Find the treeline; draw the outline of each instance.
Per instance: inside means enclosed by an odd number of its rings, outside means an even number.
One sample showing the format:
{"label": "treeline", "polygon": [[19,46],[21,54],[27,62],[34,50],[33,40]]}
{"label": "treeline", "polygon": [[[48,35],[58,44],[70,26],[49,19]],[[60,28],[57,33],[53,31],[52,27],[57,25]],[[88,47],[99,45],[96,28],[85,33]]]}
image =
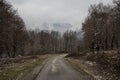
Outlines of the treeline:
{"label": "treeline", "polygon": [[82,25],[82,29],[84,33],[83,38],[84,39],[81,38],[82,32],[80,31],[67,31],[61,34],[61,33],[57,31],[37,30],[32,30],[30,31],[26,30],[26,26],[23,20],[18,14],[17,12],[11,4],[5,0],[0,0],[0,57],[14,57],[20,55],[34,55],[38,54],[57,53],[63,53],[67,52],[72,53],[78,53],[82,51],[95,51],[104,50],[119,49],[120,45],[120,0],[114,0],[113,3],[115,4],[111,5],[105,5],[101,3],[97,5],[92,5],[89,10],[89,13],[87,17]]}
{"label": "treeline", "polygon": [[74,53],[79,51],[81,46],[80,47],[81,41],[80,36],[77,36],[81,34],[79,31],[66,31],[65,33],[61,34],[61,33],[56,31],[38,30],[32,30],[30,31],[26,30],[26,26],[22,18],[18,15],[17,10],[15,10],[13,6],[8,2],[5,0],[0,0],[0,57],[15,57],[19,55],[23,56],[26,55],[46,54],[51,53],[61,53],[65,52]]}
{"label": "treeline", "polygon": [[84,22],[82,26],[83,26],[84,36],[83,43],[84,41],[84,49],[91,51],[108,50],[119,49],[120,47],[120,0],[114,0],[112,5],[105,5],[101,3],[97,5],[92,5],[89,10],[89,14],[85,21]]}
{"label": "treeline", "polygon": [[51,53],[49,54],[58,53],[65,53],[67,52],[72,53],[80,50],[79,48],[81,40],[80,41],[80,37],[76,36],[80,33],[79,32],[71,31],[66,31],[65,33],[61,34],[60,32],[56,31],[40,30],[36,30],[38,31],[29,31],[28,33],[29,37],[28,40],[28,44],[26,46],[27,49],[25,50],[29,52],[24,52],[26,53],[34,55],[37,54],[46,54]]}

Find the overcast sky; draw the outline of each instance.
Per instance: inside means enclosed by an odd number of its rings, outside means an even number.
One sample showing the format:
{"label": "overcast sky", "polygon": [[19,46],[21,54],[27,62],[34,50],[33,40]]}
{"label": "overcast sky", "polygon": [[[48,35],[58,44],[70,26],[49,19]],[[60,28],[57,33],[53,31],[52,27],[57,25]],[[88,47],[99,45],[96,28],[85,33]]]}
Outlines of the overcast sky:
{"label": "overcast sky", "polygon": [[42,26],[46,24],[57,23],[69,23],[73,25],[75,26],[70,27],[72,26],[63,27],[59,28],[60,30],[67,29],[77,29],[81,28],[81,24],[84,20],[88,13],[88,7],[92,4],[98,4],[99,2],[103,2],[105,4],[109,4],[107,3],[111,4],[112,2],[112,0],[9,0],[15,8],[16,9],[17,9],[20,16],[22,17],[26,24],[27,28],[32,28],[32,29],[36,28],[45,29],[54,29],[57,27],[53,27],[50,25],[46,26],[48,27],[44,27]]}

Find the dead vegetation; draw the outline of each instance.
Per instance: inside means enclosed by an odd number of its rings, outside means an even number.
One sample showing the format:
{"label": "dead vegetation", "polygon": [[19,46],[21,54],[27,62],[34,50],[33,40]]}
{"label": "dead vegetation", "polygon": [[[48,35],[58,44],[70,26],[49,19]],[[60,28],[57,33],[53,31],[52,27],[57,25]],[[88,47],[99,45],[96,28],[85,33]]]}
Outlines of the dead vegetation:
{"label": "dead vegetation", "polygon": [[94,68],[92,69],[96,69],[99,73],[99,75],[100,75],[105,78],[101,80],[119,80],[120,78],[120,56],[119,51],[113,50],[108,50],[110,51],[105,51],[93,52],[95,53],[91,52],[87,53],[83,55],[79,55],[79,57],[75,58],[77,57],[72,56],[72,58],[79,60],[79,62],[83,61],[84,64],[89,64],[85,66],[92,67]]}
{"label": "dead vegetation", "polygon": [[15,63],[22,63],[26,61],[26,60],[35,59],[39,57],[36,55],[33,56],[26,56],[22,57],[24,56],[13,58],[1,58],[0,61],[0,65],[8,64]]}

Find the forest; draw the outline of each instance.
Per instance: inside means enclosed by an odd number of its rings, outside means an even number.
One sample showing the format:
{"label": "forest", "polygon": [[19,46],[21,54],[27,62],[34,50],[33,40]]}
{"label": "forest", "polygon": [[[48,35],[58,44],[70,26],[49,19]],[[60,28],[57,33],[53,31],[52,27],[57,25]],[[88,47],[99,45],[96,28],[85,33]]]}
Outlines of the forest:
{"label": "forest", "polygon": [[89,13],[87,17],[83,23],[82,24],[82,32],[81,30],[77,31],[68,30],[62,34],[61,33],[57,31],[39,30],[27,30],[26,27],[25,23],[21,17],[19,15],[17,11],[8,1],[4,0],[0,0],[0,56],[3,57],[14,57],[20,55],[33,55],[37,54],[56,53],[64,52],[73,53],[78,53],[82,51],[91,51],[110,50],[116,49],[118,50],[120,46],[120,27],[119,29],[120,23],[120,2],[119,0],[115,0],[113,1],[114,5],[105,5],[101,3],[97,5],[91,5],[91,7],[89,9]]}
{"label": "forest", "polygon": [[[117,75],[113,75],[113,78],[119,75],[120,71],[119,72],[120,64],[120,0],[113,0],[113,3],[110,5],[106,5],[102,3],[96,4],[91,5],[89,8],[88,12],[89,12],[87,16],[82,24],[82,29],[77,31],[69,30],[66,31],[62,33],[58,31],[52,30],[42,30],[38,29],[33,30],[29,30],[26,28],[26,24],[15,8],[6,0],[0,0],[0,59],[5,58],[14,58],[20,56],[36,55],[53,54],[59,54],[68,53],[70,57],[75,57],[87,56],[83,58],[99,64],[103,70],[110,68],[109,73],[117,73]],[[118,78],[114,80],[118,80]]]}
{"label": "forest", "polygon": [[19,15],[12,5],[7,1],[5,0],[0,0],[0,34],[0,57],[9,57],[13,58],[20,55],[22,56],[27,55],[34,55],[55,53],[70,52],[76,52],[80,50],[80,48],[79,50],[81,40],[79,36],[80,34],[79,30],[78,32],[69,30],[65,32],[62,35],[61,33],[57,31],[39,30],[28,30],[27,31],[26,26],[23,20]]}

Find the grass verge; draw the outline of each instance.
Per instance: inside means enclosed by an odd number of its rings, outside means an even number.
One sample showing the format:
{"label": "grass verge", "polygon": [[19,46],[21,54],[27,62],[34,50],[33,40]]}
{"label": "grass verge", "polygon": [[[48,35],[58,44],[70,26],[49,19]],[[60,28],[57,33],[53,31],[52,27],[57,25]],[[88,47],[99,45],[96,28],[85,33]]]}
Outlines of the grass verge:
{"label": "grass verge", "polygon": [[19,80],[24,76],[30,72],[37,66],[41,64],[42,64],[42,62],[48,57],[44,55],[45,56],[38,56],[38,58],[26,60],[20,63],[17,63],[5,64],[0,67],[1,68],[0,71],[0,80]]}

